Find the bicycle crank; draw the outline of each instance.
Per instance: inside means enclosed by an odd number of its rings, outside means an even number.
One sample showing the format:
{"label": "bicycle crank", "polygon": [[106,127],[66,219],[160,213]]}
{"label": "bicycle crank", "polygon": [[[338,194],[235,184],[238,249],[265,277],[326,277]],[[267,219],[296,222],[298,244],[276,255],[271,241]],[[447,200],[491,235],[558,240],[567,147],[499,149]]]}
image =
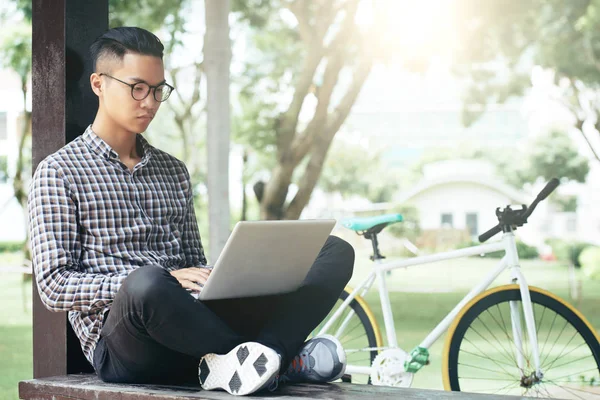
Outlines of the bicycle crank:
{"label": "bicycle crank", "polygon": [[372,364],[371,383],[375,385],[398,387],[409,387],[411,386],[414,374],[406,371],[404,365],[409,356],[406,352],[400,349],[386,349],[376,356]]}

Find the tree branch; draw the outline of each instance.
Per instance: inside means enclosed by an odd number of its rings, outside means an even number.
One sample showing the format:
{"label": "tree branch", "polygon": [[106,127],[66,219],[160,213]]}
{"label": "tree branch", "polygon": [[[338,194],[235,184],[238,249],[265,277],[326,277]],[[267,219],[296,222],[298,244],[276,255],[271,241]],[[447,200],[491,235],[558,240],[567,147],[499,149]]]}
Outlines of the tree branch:
{"label": "tree branch", "polygon": [[297,163],[307,154],[314,139],[315,135],[318,135],[321,127],[326,123],[332,94],[339,80],[339,74],[344,65],[344,59],[347,53],[347,48],[348,42],[352,39],[354,31],[354,17],[356,13],[357,6],[357,2],[351,2],[347,8],[345,17],[342,26],[328,48],[330,53],[323,78],[323,84],[319,89],[317,95],[318,103],[312,119],[302,134],[295,137],[291,145],[291,155]]}
{"label": "tree branch", "polygon": [[311,26],[309,21],[310,17],[309,15],[310,13],[309,7],[310,3],[304,0],[297,0],[289,4],[288,8],[294,15],[298,23],[298,29],[302,40],[307,47],[312,47],[313,43],[315,39],[315,33],[314,27]]}
{"label": "tree branch", "polygon": [[328,123],[327,130],[331,132],[336,132],[338,131],[350,112],[370,72],[374,60],[370,57],[363,57],[361,62],[356,70],[355,70],[352,84],[334,111],[333,111]]}
{"label": "tree branch", "polygon": [[329,119],[330,120],[325,129],[324,128],[311,144],[311,156],[303,175],[298,185],[298,190],[294,198],[290,203],[285,215],[285,219],[297,219],[304,208],[308,203],[321,174],[328,150],[336,134],[347,117],[370,71],[372,64],[372,58],[365,56],[354,74],[353,82]]}

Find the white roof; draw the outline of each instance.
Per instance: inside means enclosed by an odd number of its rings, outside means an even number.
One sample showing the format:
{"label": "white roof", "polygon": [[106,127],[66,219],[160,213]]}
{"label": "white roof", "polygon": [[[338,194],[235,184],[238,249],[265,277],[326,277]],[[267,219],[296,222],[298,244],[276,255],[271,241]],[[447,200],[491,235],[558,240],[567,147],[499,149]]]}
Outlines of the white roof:
{"label": "white roof", "polygon": [[490,171],[485,169],[485,173],[479,169],[473,169],[471,173],[465,173],[464,169],[446,169],[446,173],[435,176],[426,173],[426,177],[419,184],[407,191],[400,194],[396,201],[399,203],[404,203],[421,193],[436,186],[458,183],[468,183],[482,186],[496,191],[504,195],[519,204],[529,204],[532,199],[520,190],[516,189],[488,173]]}

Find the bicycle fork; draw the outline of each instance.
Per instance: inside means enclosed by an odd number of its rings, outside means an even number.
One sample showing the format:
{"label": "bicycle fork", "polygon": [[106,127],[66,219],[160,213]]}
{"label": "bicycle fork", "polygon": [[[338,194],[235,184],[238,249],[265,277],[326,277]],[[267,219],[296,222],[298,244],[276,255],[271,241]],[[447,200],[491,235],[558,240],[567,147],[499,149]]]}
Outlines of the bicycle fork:
{"label": "bicycle fork", "polygon": [[[511,318],[511,323],[515,348],[515,356],[517,361],[517,365],[521,373],[521,387],[530,387],[542,380],[543,374],[541,367],[535,320],[533,312],[533,307],[529,290],[528,285],[518,265],[512,264],[511,271],[514,281],[518,282],[520,289],[522,308],[519,307],[517,301],[510,301],[509,303]],[[527,376],[528,367],[531,368],[530,361],[525,354],[523,339],[523,334],[521,312],[523,312],[529,343],[533,357],[533,363],[536,371]]]}

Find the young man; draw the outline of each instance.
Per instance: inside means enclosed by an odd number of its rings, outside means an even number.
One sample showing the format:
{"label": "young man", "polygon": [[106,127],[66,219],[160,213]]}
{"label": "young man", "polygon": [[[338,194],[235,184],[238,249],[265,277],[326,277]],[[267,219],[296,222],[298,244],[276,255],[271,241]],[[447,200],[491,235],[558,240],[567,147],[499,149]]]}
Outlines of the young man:
{"label": "young man", "polygon": [[51,311],[68,311],[70,323],[80,340],[83,351],[101,379],[108,382],[163,383],[199,382],[206,389],[223,389],[234,394],[249,394],[280,382],[329,381],[339,378],[344,372],[346,355],[333,337],[319,337],[303,343],[307,336],[329,312],[352,273],[354,254],[349,244],[333,236],[328,239],[301,287],[293,293],[266,297],[199,302],[188,291],[199,291],[209,275],[194,212],[189,174],[182,162],[150,145],[142,135],[173,88],[166,83],[163,64],[163,46],[156,36],[141,28],[116,28],[108,31],[90,47],[95,69],[90,79],[92,89],[99,99],[99,108],[94,121],[81,136],[41,162],[35,173],[29,197],[29,210],[33,257],[36,279],[42,301]]}

